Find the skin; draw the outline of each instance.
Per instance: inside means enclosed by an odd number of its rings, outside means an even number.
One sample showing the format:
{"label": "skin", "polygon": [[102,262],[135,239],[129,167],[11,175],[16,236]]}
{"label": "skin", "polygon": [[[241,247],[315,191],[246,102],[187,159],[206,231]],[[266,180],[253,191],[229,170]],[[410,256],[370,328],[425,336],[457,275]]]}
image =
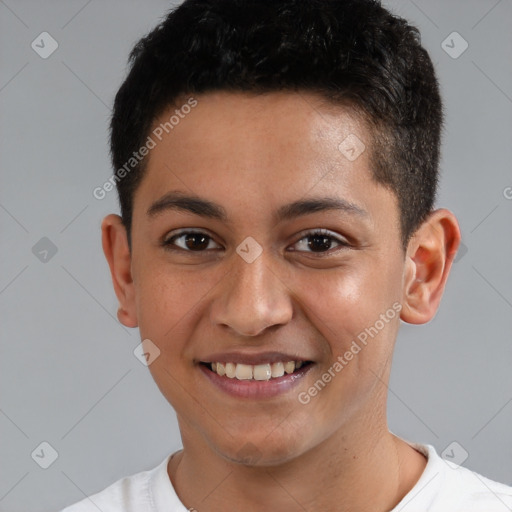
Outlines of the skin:
{"label": "skin", "polygon": [[[110,214],[102,222],[102,241],[120,306],[118,318],[126,327],[139,327],[142,339],[151,339],[161,353],[148,367],[160,390],[176,410],[184,448],[171,459],[167,472],[183,504],[201,511],[252,510],[390,511],[407,493],[425,470],[426,458],[388,431],[386,415],[387,386],[399,320],[419,325],[434,318],[461,237],[456,217],[446,209],[433,211],[411,239],[405,253],[401,247],[397,201],[391,190],[373,182],[369,166],[370,142],[365,126],[344,107],[330,106],[313,93],[272,93],[258,96],[242,93],[215,92],[196,96],[198,104],[150,153],[146,173],[134,196],[131,254],[120,216]],[[240,399],[226,394],[208,382],[197,363],[213,353],[235,350],[249,352],[279,351],[316,362],[297,387],[286,394],[263,400]],[[297,394],[310,388],[349,347],[358,334],[374,324],[397,301],[403,308],[306,406],[298,401]],[[152,218],[146,214],[149,207],[171,189],[195,195],[221,205],[226,210],[227,222],[169,208]],[[365,217],[334,210],[321,211],[276,223],[273,214],[280,206],[303,198],[340,197],[366,211]],[[160,243],[182,228],[195,228],[211,237],[206,248],[171,253]],[[366,149],[354,162],[346,158],[337,147],[351,133],[365,143]],[[329,250],[308,246],[307,232],[319,228],[330,229],[332,238]],[[262,254],[249,264],[235,250],[250,235],[262,247]],[[155,126],[171,117],[174,105],[155,121]],[[182,236],[174,247],[187,247]]]}

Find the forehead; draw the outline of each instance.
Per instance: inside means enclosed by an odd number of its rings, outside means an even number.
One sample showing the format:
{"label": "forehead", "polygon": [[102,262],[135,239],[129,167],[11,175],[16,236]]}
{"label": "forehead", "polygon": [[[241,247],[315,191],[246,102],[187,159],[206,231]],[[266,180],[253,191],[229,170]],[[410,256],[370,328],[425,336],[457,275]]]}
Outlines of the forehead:
{"label": "forehead", "polygon": [[[180,152],[180,148],[188,152],[188,157],[191,164],[202,158],[201,153],[192,150],[199,147],[208,152],[208,157],[212,163],[225,161],[228,148],[230,160],[249,160],[259,164],[262,170],[267,167],[265,157],[280,155],[278,162],[284,165],[291,161],[296,168],[295,159],[306,157],[306,163],[313,159],[317,162],[328,161],[332,164],[341,163],[351,158],[350,154],[340,152],[340,144],[347,139],[355,141],[361,151],[363,140],[368,144],[368,135],[363,123],[356,118],[355,112],[346,107],[332,105],[319,96],[311,93],[277,92],[261,94],[221,91],[195,96],[196,106],[178,119],[176,114],[185,109],[188,100],[184,97],[174,106],[163,112],[154,123],[153,131],[164,129],[164,142]],[[177,124],[165,132],[165,123],[172,118]],[[157,157],[158,151],[152,154]]]}
{"label": "forehead", "polygon": [[346,107],[328,105],[316,94],[281,92],[256,95],[243,93],[216,92],[194,96],[195,105],[192,109],[184,106],[191,103],[189,98],[184,98],[162,113],[155,121],[150,134],[155,144],[148,157],[145,175],[137,193],[135,203],[143,202],[145,208],[168,191],[175,190],[210,199],[225,206],[227,214],[251,211],[273,212],[284,204],[304,197],[337,196],[371,213],[376,201],[374,192],[383,193],[384,189],[371,178],[369,158],[370,138],[364,124]]}

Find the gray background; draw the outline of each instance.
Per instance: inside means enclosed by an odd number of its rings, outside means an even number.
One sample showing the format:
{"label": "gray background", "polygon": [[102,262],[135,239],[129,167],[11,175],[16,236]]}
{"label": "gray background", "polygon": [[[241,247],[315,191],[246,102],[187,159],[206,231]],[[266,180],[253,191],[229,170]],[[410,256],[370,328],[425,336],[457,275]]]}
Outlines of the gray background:
{"label": "gray background", "polygon": [[[100,243],[100,220],[108,213],[118,211],[115,191],[99,202],[91,193],[110,176],[107,126],[113,97],[125,74],[127,56],[133,44],[156,24],[171,5],[168,1],[0,1],[0,110],[1,148],[0,226],[2,234],[0,284],[1,329],[0,404],[0,511],[53,511],[102,489],[120,477],[151,468],[181,446],[174,412],[161,395],[147,369],[132,354],[140,340],[138,330],[125,328],[116,320],[117,303]],[[455,440],[470,454],[462,464],[492,479],[512,484],[512,342],[512,244],[511,229],[512,161],[512,34],[512,4],[510,0],[398,1],[387,2],[392,10],[417,24],[438,71],[447,112],[439,206],[449,207],[459,218],[464,242],[436,318],[425,326],[401,325],[389,392],[389,423],[391,431],[410,440],[433,444],[440,453]],[[60,46],[51,56],[43,60],[30,46],[42,31],[48,31]],[[42,469],[30,455],[45,440],[58,452],[58,459],[47,469]],[[455,30],[470,44],[457,59],[447,54],[441,44]],[[32,249],[45,236],[58,248],[41,262]],[[452,52],[462,49],[461,39],[447,39]],[[455,447],[456,456],[463,457],[462,448]]]}

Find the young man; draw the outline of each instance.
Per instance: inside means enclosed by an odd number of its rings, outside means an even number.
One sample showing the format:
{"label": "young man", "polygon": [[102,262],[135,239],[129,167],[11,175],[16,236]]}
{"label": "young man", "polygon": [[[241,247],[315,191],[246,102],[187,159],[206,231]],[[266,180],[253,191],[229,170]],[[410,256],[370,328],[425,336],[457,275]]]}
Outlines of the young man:
{"label": "young man", "polygon": [[435,316],[461,236],[456,218],[446,209],[433,210],[437,183],[442,107],[432,62],[420,44],[418,31],[371,0],[187,0],[133,49],[131,71],[117,94],[113,113],[111,147],[122,216],[108,215],[102,223],[103,245],[120,305],[118,316],[124,326],[139,328],[151,375],[177,414],[184,448],[151,470],[127,477],[64,511],[283,511],[457,512],[512,510],[512,489],[462,467],[445,464],[432,446],[409,442],[388,431],[386,415],[387,384],[400,320],[421,325]]}

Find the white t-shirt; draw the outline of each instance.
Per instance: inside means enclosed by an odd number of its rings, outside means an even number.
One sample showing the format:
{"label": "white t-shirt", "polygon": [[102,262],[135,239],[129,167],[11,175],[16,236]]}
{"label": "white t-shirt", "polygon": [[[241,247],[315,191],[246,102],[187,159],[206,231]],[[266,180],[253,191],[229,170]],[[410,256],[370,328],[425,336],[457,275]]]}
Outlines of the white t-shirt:
{"label": "white t-shirt", "polygon": [[[391,512],[512,512],[512,487],[491,480],[464,467],[447,462],[439,456],[432,445],[415,443],[403,440],[428,458],[426,467],[418,482]],[[158,466],[153,469],[120,479],[102,491],[62,510],[61,512],[135,512],[186,512],[193,509],[187,509],[180,501],[167,474],[167,464],[172,454],[167,456]]]}

